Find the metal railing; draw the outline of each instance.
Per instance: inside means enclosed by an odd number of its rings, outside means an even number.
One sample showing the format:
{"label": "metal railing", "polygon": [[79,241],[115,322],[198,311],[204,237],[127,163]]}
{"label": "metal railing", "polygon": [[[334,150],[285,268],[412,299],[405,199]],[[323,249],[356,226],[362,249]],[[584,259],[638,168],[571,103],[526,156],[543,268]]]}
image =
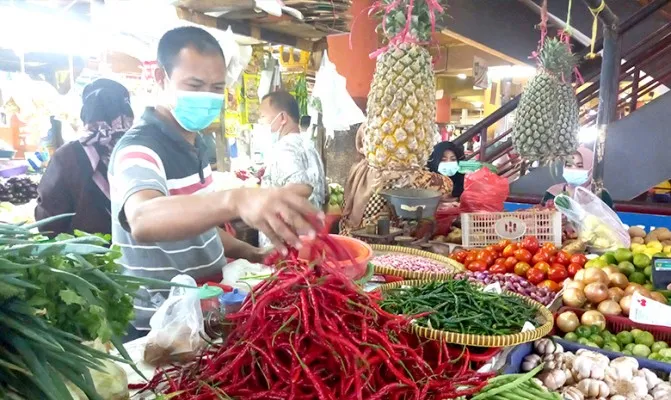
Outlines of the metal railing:
{"label": "metal railing", "polygon": [[[618,87],[617,118],[624,116],[628,112],[634,112],[638,107],[639,99],[650,93],[671,78],[671,61],[662,66],[656,65],[671,59],[671,22],[669,22],[621,54],[624,61],[620,66]],[[455,139],[455,143],[464,145],[479,135],[480,147],[477,151],[467,155],[466,159],[476,158],[487,163],[496,163],[501,176],[524,175],[527,165],[523,162],[513,162],[512,128],[508,129],[492,140],[488,139],[487,131],[491,127],[500,122],[516,109],[520,99],[518,95]],[[585,84],[578,88],[577,97],[580,108],[581,127],[595,124],[597,119],[596,109],[600,92],[600,81],[599,70],[583,74]],[[618,34],[623,35],[665,5],[671,0],[655,0],[635,13],[616,28]],[[581,63],[578,69],[584,69],[587,49],[579,53]],[[604,42],[598,37],[594,51],[601,51]],[[653,76],[643,71],[652,69]],[[503,156],[509,156],[506,161],[501,160]],[[627,84],[622,87],[623,81]]]}

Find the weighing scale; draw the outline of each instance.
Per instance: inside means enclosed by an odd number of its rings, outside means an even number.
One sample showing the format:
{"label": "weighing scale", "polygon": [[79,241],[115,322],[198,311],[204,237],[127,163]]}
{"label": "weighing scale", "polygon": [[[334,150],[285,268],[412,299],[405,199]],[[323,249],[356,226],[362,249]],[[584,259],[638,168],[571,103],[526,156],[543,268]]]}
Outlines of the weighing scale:
{"label": "weighing scale", "polygon": [[652,282],[654,289],[664,292],[668,292],[668,287],[671,282],[671,258],[665,257],[653,257],[652,264]]}

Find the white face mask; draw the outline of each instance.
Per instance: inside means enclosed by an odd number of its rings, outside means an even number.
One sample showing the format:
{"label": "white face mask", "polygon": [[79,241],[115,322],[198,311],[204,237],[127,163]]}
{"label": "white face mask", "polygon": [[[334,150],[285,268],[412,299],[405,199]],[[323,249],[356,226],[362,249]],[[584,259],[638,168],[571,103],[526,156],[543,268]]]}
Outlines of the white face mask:
{"label": "white face mask", "polygon": [[280,115],[280,113],[278,113],[273,119],[270,123],[260,122],[258,123],[259,127],[262,131],[268,132],[270,135],[270,140],[271,144],[275,144],[279,141],[281,128],[281,126],[279,131],[273,131],[272,129],[272,125],[277,119]]}
{"label": "white face mask", "polygon": [[454,161],[450,162],[441,162],[438,167],[438,171],[441,175],[450,177],[455,175],[458,172],[459,168],[458,162]]}
{"label": "white face mask", "polygon": [[565,168],[564,167],[563,176],[567,183],[576,186],[582,185],[588,181],[589,177],[589,172],[587,169]]}

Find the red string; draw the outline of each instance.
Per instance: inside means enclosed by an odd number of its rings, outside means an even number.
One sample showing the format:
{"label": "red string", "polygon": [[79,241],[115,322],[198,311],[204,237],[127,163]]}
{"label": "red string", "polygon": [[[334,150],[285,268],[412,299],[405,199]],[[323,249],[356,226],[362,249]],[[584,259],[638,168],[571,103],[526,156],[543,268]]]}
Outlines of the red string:
{"label": "red string", "polygon": [[539,26],[541,31],[540,46],[541,49],[544,44],[544,41],[547,35],[548,10],[547,7],[547,0],[544,0],[543,3],[541,11],[541,21]]}

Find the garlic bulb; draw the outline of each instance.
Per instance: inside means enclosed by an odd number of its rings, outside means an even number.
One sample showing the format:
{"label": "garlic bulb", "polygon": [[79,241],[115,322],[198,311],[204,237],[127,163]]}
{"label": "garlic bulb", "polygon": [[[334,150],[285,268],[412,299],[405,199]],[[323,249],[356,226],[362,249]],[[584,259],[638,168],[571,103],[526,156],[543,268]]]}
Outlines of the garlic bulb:
{"label": "garlic bulb", "polygon": [[527,356],[526,356],[523,361],[521,367],[521,368],[523,372],[527,372],[532,370],[538,366],[541,362],[541,358],[539,355],[535,354],[531,354]]}
{"label": "garlic bulb", "polygon": [[558,353],[563,353],[563,348],[560,343],[556,343],[552,340],[547,338],[537,340],[534,344],[534,348],[536,352],[541,355],[544,355]]}
{"label": "garlic bulb", "polygon": [[638,370],[635,374],[635,376],[641,377],[645,379],[647,383],[648,390],[651,390],[663,381],[653,372],[646,368]]}
{"label": "garlic bulb", "polygon": [[610,366],[620,369],[626,368],[631,370],[632,374],[636,372],[639,368],[639,363],[635,358],[631,357],[624,356],[613,359],[610,363]]}
{"label": "garlic bulb", "polygon": [[560,388],[565,384],[566,380],[566,375],[563,370],[559,369],[549,371],[545,371],[538,375],[538,377],[542,382],[545,387],[547,387],[550,391],[554,391]]}
{"label": "garlic bulb", "polygon": [[605,382],[595,379],[588,378],[580,381],[576,387],[588,398],[602,397],[606,397],[610,394],[610,390],[608,386]]}
{"label": "garlic bulb", "polygon": [[653,388],[651,394],[654,400],[666,400],[671,399],[671,384],[664,382],[660,382]]}
{"label": "garlic bulb", "polygon": [[609,362],[608,358],[600,354],[588,351],[583,352],[574,359],[572,369],[577,379],[581,380],[589,378],[598,379],[604,379],[605,375],[605,370],[608,366]]}
{"label": "garlic bulb", "polygon": [[574,387],[567,387],[562,390],[561,395],[563,400],[585,400],[585,396],[578,388]]}
{"label": "garlic bulb", "polygon": [[640,399],[648,394],[647,381],[641,377],[633,377],[629,379],[620,379],[607,381],[608,387],[611,393],[624,396],[630,400]]}

